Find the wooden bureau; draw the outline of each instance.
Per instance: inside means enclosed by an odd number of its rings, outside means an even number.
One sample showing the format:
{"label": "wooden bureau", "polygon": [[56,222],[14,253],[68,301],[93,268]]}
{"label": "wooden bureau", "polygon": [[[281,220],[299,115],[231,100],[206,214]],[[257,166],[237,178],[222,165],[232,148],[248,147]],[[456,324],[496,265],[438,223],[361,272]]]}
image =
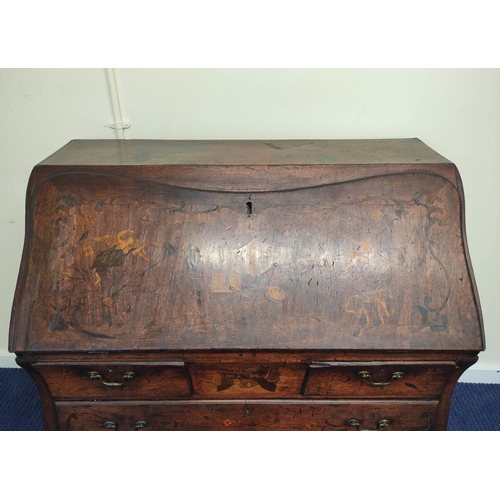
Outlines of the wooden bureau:
{"label": "wooden bureau", "polygon": [[485,344],[480,307],[465,237],[464,195],[457,167],[416,139],[389,140],[241,141],[74,140],[34,168],[27,191],[25,243],[13,307],[9,348],[37,383],[42,399],[46,430],[446,430],[452,390],[461,374],[476,361]]}

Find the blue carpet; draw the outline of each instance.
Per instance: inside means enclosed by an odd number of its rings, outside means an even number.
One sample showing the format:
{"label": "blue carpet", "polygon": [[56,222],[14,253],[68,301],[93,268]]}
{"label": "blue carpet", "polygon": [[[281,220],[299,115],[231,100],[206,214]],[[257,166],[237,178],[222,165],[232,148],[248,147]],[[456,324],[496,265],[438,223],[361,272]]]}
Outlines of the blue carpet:
{"label": "blue carpet", "polygon": [[[43,430],[43,423],[40,399],[37,388],[34,382],[25,370],[17,368],[0,368],[0,431],[38,431]],[[448,426],[448,431],[491,431],[500,430],[500,384],[482,384],[458,383],[453,393]]]}
{"label": "blue carpet", "polygon": [[486,384],[458,383],[453,393],[448,424],[448,430],[465,431],[491,431],[500,430],[500,384]]}
{"label": "blue carpet", "polygon": [[43,423],[40,397],[35,382],[24,369],[16,368],[0,368],[0,430],[5,431],[9,430],[14,431],[34,431],[43,430]]}

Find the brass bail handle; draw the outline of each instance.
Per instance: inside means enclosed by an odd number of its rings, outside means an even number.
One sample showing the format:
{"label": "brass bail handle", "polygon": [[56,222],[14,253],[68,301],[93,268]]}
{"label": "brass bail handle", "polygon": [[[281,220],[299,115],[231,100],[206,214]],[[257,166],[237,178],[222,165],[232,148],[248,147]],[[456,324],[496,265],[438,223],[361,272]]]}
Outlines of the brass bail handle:
{"label": "brass bail handle", "polygon": [[397,379],[401,379],[403,377],[404,373],[399,371],[393,372],[389,381],[385,382],[374,382],[372,378],[372,376],[369,371],[364,370],[359,372],[358,373],[359,376],[364,379],[368,379],[371,385],[376,386],[387,386],[391,384],[393,380]]}
{"label": "brass bail handle", "polygon": [[130,372],[128,371],[123,373],[121,382],[109,382],[104,380],[101,374],[96,371],[90,371],[89,373],[88,371],[88,376],[92,379],[99,379],[102,384],[109,387],[118,387],[123,385],[126,381],[127,380],[131,379],[135,376],[135,372]]}
{"label": "brass bail handle", "polygon": [[[377,422],[377,426],[375,430],[378,430],[390,427],[391,423],[389,419],[381,419]],[[368,429],[362,429],[361,424],[361,422],[357,419],[353,418],[347,421],[347,426],[356,427],[358,431],[359,430],[370,430]]]}

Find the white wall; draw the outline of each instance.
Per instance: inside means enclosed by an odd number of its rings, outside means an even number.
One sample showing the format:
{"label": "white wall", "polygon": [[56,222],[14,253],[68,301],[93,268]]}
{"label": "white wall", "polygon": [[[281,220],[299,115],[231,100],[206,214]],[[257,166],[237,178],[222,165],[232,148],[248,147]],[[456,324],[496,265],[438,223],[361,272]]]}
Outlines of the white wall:
{"label": "white wall", "polygon": [[[498,302],[498,286],[500,282],[500,259],[497,252],[500,242],[500,70],[308,70],[128,70],[116,71],[124,119],[131,121],[131,128],[125,132],[126,138],[197,139],[312,139],[417,137],[458,165],[466,193],[467,227],[469,245],[483,310],[488,351],[481,354],[477,369],[500,369],[500,308]],[[105,71],[97,69],[37,70],[2,70],[0,75],[0,277],[0,365],[12,363],[13,356],[6,357],[10,311],[22,249],[24,230],[24,196],[29,173],[34,165],[73,138],[116,138],[116,133],[107,125],[113,119]]]}

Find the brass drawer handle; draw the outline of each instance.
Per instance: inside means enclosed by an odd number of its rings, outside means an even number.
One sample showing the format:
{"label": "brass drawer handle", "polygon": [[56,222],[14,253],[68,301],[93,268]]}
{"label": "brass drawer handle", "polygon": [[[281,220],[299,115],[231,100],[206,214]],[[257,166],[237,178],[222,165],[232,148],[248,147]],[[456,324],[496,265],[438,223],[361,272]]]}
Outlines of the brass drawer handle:
{"label": "brass drawer handle", "polygon": [[387,386],[391,384],[393,380],[402,378],[404,374],[403,372],[397,371],[392,373],[391,378],[388,382],[374,382],[371,375],[369,371],[363,371],[358,372],[359,376],[364,379],[368,379],[371,385],[376,386]]}
{"label": "brass drawer handle", "polygon": [[123,385],[126,381],[127,380],[131,379],[135,376],[135,372],[124,372],[122,376],[123,381],[119,382],[110,382],[103,380],[102,375],[95,371],[90,371],[89,373],[88,371],[88,376],[92,379],[99,379],[102,384],[109,387],[118,387]]}
{"label": "brass drawer handle", "polygon": [[[107,429],[117,430],[117,423],[109,420],[105,421],[103,425]],[[134,429],[137,430],[144,428],[148,425],[146,421],[141,420],[134,423]]]}
{"label": "brass drawer handle", "polygon": [[[377,426],[375,430],[379,430],[381,429],[390,427],[391,423],[389,419],[381,419],[377,422]],[[370,430],[368,429],[362,429],[361,424],[361,423],[358,419],[352,418],[354,419],[350,419],[347,423],[348,426],[355,427],[359,430]]]}
{"label": "brass drawer handle", "polygon": [[[103,425],[107,429],[117,430],[117,423],[109,420],[105,421]],[[141,420],[134,423],[134,429],[137,430],[144,428],[148,425],[146,421]]]}

